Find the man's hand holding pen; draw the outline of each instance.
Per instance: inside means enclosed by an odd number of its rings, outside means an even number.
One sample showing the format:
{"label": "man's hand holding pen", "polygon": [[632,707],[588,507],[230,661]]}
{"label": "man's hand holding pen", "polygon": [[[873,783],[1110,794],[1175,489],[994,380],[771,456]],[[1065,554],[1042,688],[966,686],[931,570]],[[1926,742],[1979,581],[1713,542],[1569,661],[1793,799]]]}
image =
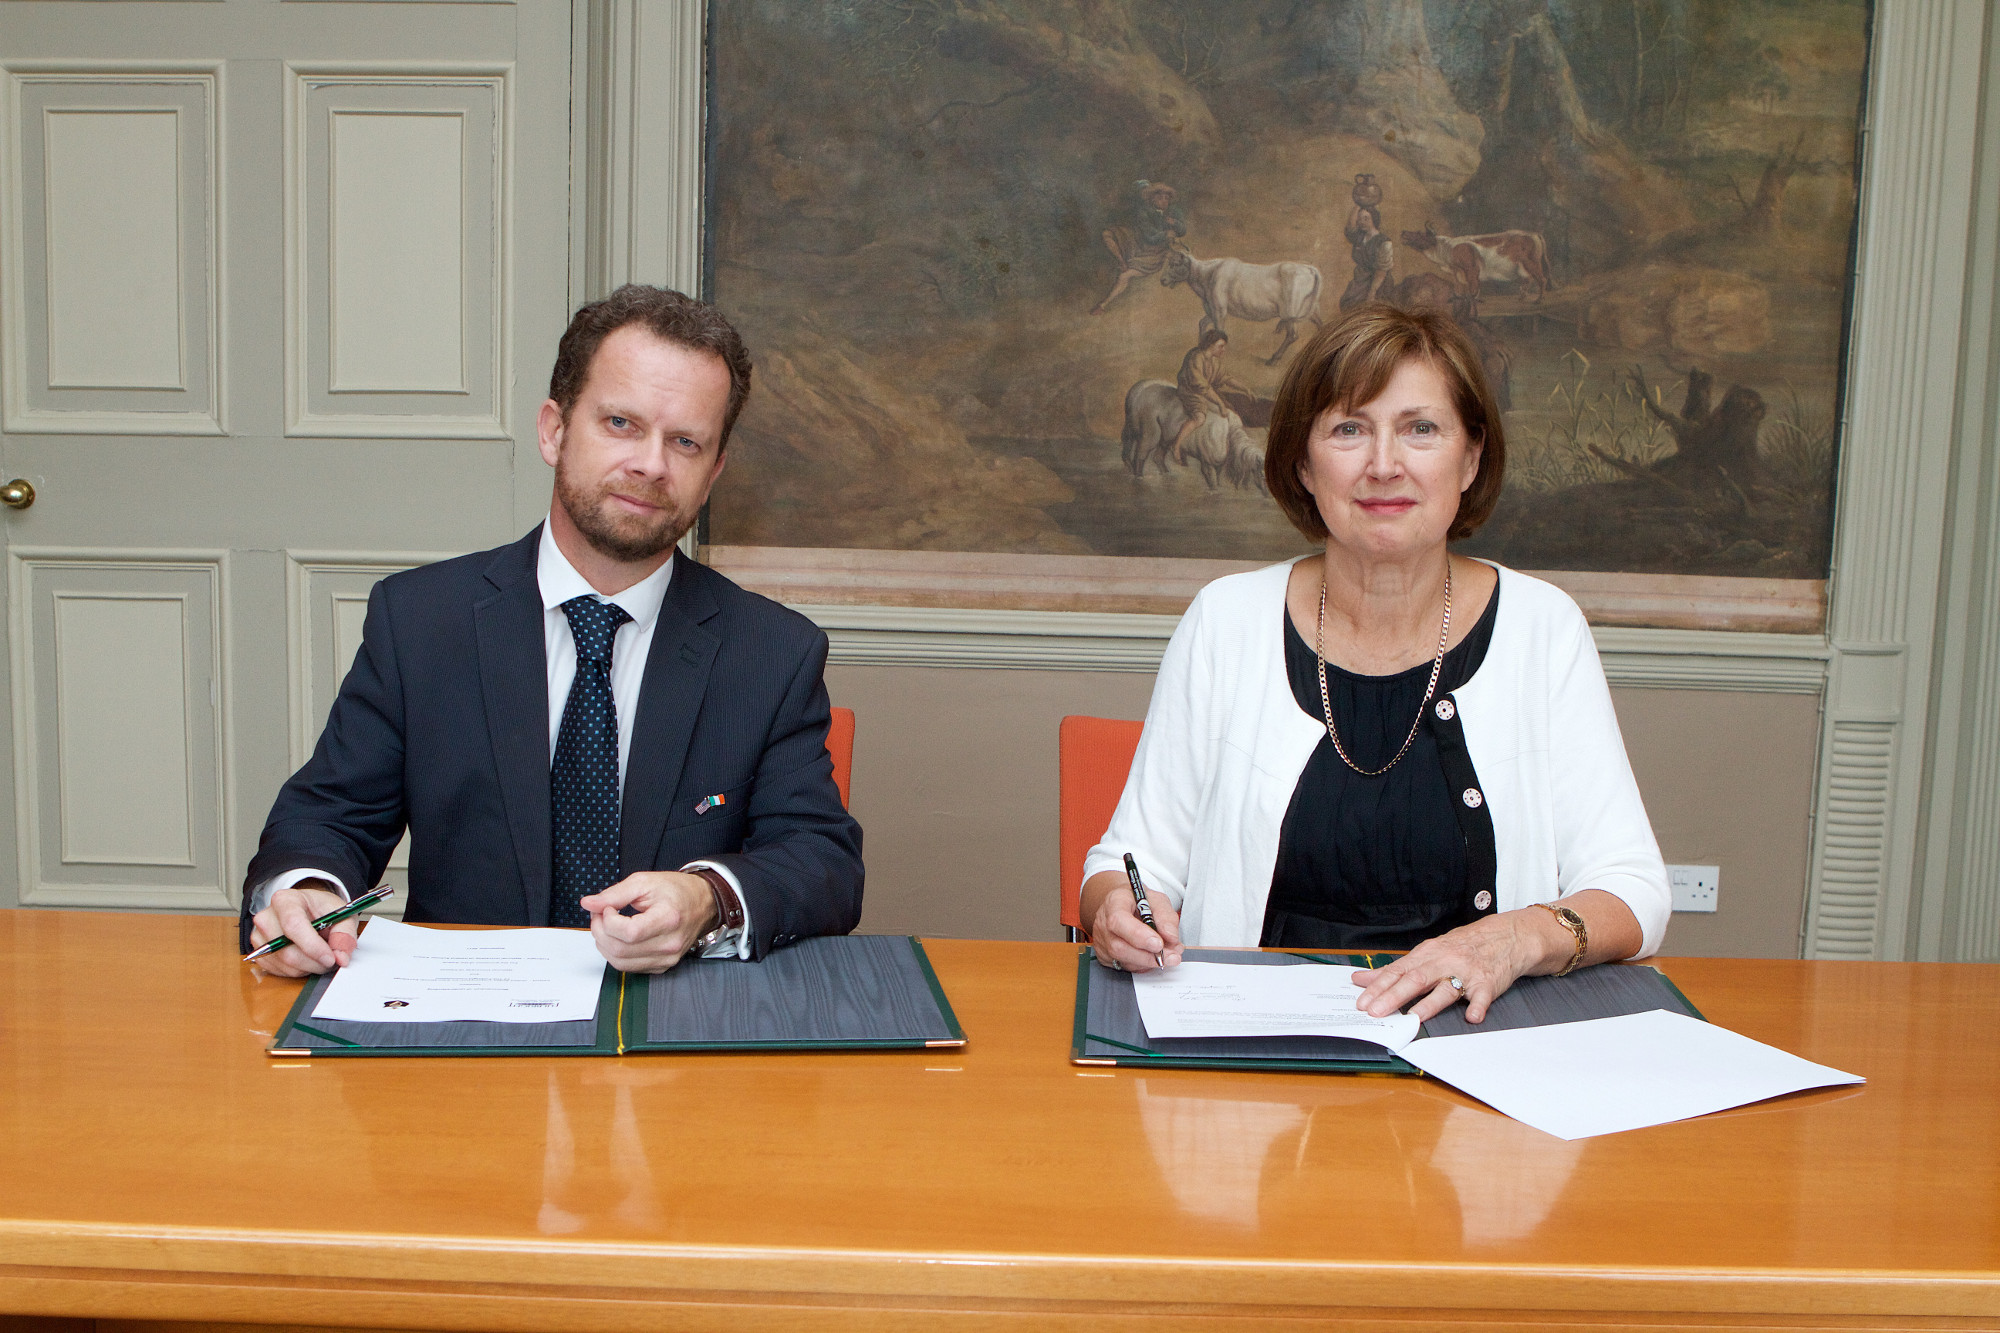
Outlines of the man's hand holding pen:
{"label": "man's hand holding pen", "polygon": [[273,894],[269,905],[254,917],[251,936],[253,950],[282,934],[292,941],[277,952],[257,959],[257,966],[274,975],[288,977],[318,975],[347,964],[358,942],[359,921],[350,919],[330,926],[324,938],[313,926],[314,919],[341,907],[347,901],[330,887],[316,888],[311,880]]}

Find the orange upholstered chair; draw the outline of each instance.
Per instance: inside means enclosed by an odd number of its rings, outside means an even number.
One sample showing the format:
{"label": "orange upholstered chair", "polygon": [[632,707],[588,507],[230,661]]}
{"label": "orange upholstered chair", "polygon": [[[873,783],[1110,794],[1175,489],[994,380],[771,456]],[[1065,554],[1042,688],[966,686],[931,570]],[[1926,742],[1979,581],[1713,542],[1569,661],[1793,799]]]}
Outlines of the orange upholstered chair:
{"label": "orange upholstered chair", "polygon": [[833,762],[833,776],[844,808],[851,809],[850,792],[852,757],[856,723],[855,713],[849,708],[833,707],[826,745]]}
{"label": "orange upholstered chair", "polygon": [[1102,838],[1125,784],[1142,730],[1142,722],[1073,715],[1062,718],[1059,729],[1060,881],[1060,918],[1074,940],[1081,937],[1079,897],[1084,860],[1090,848]]}

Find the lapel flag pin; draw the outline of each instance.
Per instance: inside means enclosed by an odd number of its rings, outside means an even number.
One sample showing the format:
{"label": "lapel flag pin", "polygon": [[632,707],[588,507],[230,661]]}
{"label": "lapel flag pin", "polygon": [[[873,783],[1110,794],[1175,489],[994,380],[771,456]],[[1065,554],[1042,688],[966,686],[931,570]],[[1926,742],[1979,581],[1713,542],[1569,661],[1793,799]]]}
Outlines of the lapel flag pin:
{"label": "lapel flag pin", "polygon": [[721,807],[727,802],[724,795],[717,794],[704,797],[695,807],[695,814],[704,815],[711,809]]}

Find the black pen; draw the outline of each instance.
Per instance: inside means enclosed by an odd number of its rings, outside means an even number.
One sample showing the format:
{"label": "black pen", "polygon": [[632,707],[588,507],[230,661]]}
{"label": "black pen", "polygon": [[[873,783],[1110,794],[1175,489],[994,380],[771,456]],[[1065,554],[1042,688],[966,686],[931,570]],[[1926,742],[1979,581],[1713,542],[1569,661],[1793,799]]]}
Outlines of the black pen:
{"label": "black pen", "polygon": [[[1158,929],[1139,870],[1131,853],[1125,853],[1123,860],[1135,898],[1138,915],[1148,927],[1158,933]],[[1156,964],[1164,970],[1163,954],[1156,954]]]}
{"label": "black pen", "polygon": [[[392,896],[394,887],[385,883],[339,908],[311,921],[312,928],[317,932],[328,926],[350,918]],[[284,948],[292,943],[288,936],[280,934],[243,957],[244,962],[254,961]]]}

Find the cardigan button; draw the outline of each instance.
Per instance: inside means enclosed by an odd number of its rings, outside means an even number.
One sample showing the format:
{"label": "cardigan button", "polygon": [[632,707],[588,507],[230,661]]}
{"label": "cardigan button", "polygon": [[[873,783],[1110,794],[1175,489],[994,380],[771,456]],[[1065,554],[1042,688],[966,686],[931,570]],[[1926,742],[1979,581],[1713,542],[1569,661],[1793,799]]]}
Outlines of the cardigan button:
{"label": "cardigan button", "polygon": [[1455,705],[1450,699],[1440,699],[1435,706],[1435,714],[1440,721],[1450,721],[1455,715]]}
{"label": "cardigan button", "polygon": [[1481,890],[1474,897],[1475,910],[1484,911],[1492,906],[1493,896],[1489,891]]}
{"label": "cardigan button", "polygon": [[1473,809],[1479,808],[1483,803],[1483,796],[1477,788],[1468,787],[1463,791],[1461,799],[1466,807]]}

